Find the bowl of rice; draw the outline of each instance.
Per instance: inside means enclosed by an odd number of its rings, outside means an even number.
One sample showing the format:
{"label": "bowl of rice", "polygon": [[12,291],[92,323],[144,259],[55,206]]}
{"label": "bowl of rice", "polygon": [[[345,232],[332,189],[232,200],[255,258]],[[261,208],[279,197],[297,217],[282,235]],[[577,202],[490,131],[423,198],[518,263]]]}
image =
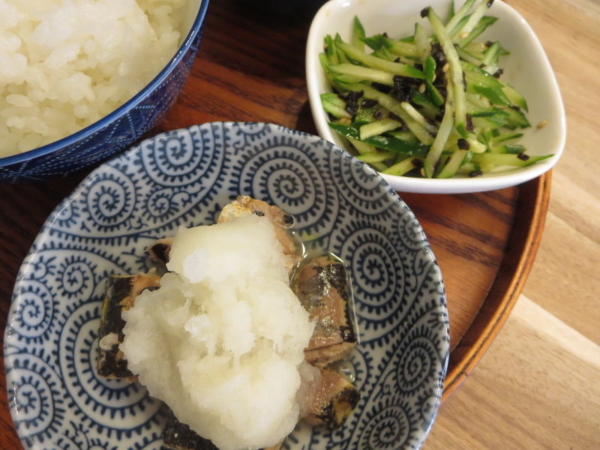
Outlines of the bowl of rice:
{"label": "bowl of rice", "polygon": [[22,2],[18,0],[8,0],[0,3],[0,181],[16,182],[41,180],[64,176],[100,161],[128,147],[156,124],[175,101],[188,76],[201,40],[201,32],[209,0],[51,0],[43,2]]}

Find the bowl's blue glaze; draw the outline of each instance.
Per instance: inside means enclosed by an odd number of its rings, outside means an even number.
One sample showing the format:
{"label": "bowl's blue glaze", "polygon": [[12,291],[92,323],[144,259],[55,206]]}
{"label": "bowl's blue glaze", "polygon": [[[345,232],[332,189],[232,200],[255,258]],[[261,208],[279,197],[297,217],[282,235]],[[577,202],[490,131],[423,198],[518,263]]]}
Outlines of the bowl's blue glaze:
{"label": "bowl's blue glaze", "polygon": [[317,137],[273,125],[245,123],[211,123],[162,134],[144,142],[93,171],[48,219],[22,266],[16,283],[5,336],[5,359],[9,402],[15,427],[26,449],[81,450],[160,449],[163,420],[158,402],[151,399],[140,385],[99,378],[95,369],[98,324],[105,276],[148,270],[145,248],[155,239],[173,235],[178,227],[214,223],[221,208],[239,194],[250,195],[276,205],[296,216],[296,229],[310,248],[331,251],[347,261],[354,290],[356,315],[361,341],[349,359],[361,394],[360,404],[344,426],[336,431],[300,426],[283,444],[286,450],[405,450],[419,448],[428,432],[439,404],[449,351],[449,337],[445,294],[441,274],[421,227],[408,207],[376,172],[333,145]]}
{"label": "bowl's blue glaze", "polygon": [[80,131],[53,143],[24,153],[0,159],[0,182],[5,181],[11,182],[34,181],[62,177],[103,160],[129,147],[153,127],[165,114],[172,105],[181,91],[189,74],[201,41],[202,30],[209,0],[203,0],[197,16],[187,37],[176,54],[165,68],[143,89],[134,97],[105,117]]}

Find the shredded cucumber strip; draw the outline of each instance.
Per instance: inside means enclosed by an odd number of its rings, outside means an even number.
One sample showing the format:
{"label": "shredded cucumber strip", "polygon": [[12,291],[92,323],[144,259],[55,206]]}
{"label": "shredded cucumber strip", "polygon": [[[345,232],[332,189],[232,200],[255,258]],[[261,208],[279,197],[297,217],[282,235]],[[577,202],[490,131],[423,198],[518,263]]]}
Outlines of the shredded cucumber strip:
{"label": "shredded cucumber strip", "polygon": [[359,155],[356,158],[364,162],[371,163],[376,163],[383,162],[390,159],[394,158],[397,154],[395,152],[385,151],[380,151],[376,150],[376,151]]}
{"label": "shredded cucumber strip", "polygon": [[[375,152],[376,148],[375,147],[357,140],[348,137],[347,138],[357,151],[360,155]],[[369,163],[373,168],[379,171],[386,170],[387,166],[384,162],[374,162],[373,163]]]}
{"label": "shredded cucumber strip", "polygon": [[470,135],[468,139],[467,137],[467,141],[469,144],[469,150],[474,153],[482,153],[486,151],[487,147],[486,145],[478,141],[476,137],[472,135]]}
{"label": "shredded cucumber strip", "polygon": [[491,138],[491,144],[497,144],[517,139],[522,137],[524,133],[505,133]]}
{"label": "shredded cucumber strip", "polygon": [[427,59],[431,52],[431,46],[427,34],[424,29],[418,22],[415,26],[415,42],[418,54],[422,64],[425,65]]}
{"label": "shredded cucumber strip", "polygon": [[406,112],[412,118],[419,124],[424,128],[431,133],[435,133],[437,131],[437,127],[429,123],[423,115],[413,107],[410,103],[406,102],[401,102],[400,105]]}
{"label": "shredded cucumber strip", "polygon": [[457,31],[456,35],[460,37],[461,36],[466,34],[466,38],[470,34],[480,21],[493,3],[493,0],[483,0],[478,6],[470,17],[466,23],[461,29]]}
{"label": "shredded cucumber strip", "polygon": [[478,24],[469,35],[469,36],[464,39],[460,40],[460,46],[464,47],[469,45],[472,41],[482,34],[488,27],[494,24],[497,20],[497,18],[488,16],[484,16],[479,22]]}
{"label": "shredded cucumber strip", "polygon": [[466,124],[466,96],[465,87],[463,79],[463,73],[457,52],[441,21],[433,9],[429,7],[428,18],[445,54],[449,64],[449,70],[453,88],[455,112],[455,126],[457,130],[463,137],[467,137]]}
{"label": "shredded cucumber strip", "polygon": [[372,68],[389,72],[393,74],[415,78],[425,78],[422,72],[409,65],[387,61],[372,55],[366,53],[345,43],[337,43],[336,45],[348,56],[353,59]]}
{"label": "shredded cucumber strip", "polygon": [[486,44],[483,42],[470,42],[470,43],[463,46],[462,47],[466,50],[473,54],[478,56],[481,57],[487,48]]}
{"label": "shredded cucumber strip", "polygon": [[446,103],[444,115],[435,139],[424,161],[424,170],[426,178],[432,178],[434,175],[434,169],[441,155],[445,145],[452,131],[454,123],[454,112],[453,108],[454,104],[452,91],[449,87]]}
{"label": "shredded cucumber strip", "polygon": [[361,154],[370,153],[376,151],[376,148],[373,146],[360,141],[360,140],[353,139],[348,137],[347,139],[352,143],[360,155]]}
{"label": "shredded cucumber strip", "polygon": [[386,132],[394,130],[402,127],[402,123],[392,119],[382,119],[384,120],[369,123],[361,126],[360,129],[360,139],[364,141],[365,140],[371,137],[382,134]]}
{"label": "shredded cucumber strip", "polygon": [[463,5],[454,15],[448,22],[445,27],[446,33],[452,35],[455,28],[459,23],[468,13],[471,9],[475,2],[475,0],[467,0]]}
{"label": "shredded cucumber strip", "polygon": [[322,99],[322,105],[325,111],[337,118],[344,118],[351,119],[352,117],[345,109],[327,101]]}
{"label": "shredded cucumber strip", "polygon": [[390,175],[400,176],[404,175],[412,170],[417,167],[415,163],[419,159],[409,157],[391,166],[382,172],[382,173]]}
{"label": "shredded cucumber strip", "polygon": [[329,65],[328,70],[335,73],[345,75],[349,75],[358,79],[371,81],[386,85],[393,86],[394,82],[394,75],[385,71],[349,64],[340,64],[336,65]]}
{"label": "shredded cucumber strip", "polygon": [[524,167],[550,157],[554,155],[547,155],[534,157],[530,157],[525,160],[520,158],[519,155],[513,154],[487,153],[473,155],[473,162],[477,163],[483,166],[486,165],[498,166],[507,165],[505,166]]}
{"label": "shredded cucumber strip", "polygon": [[449,178],[455,175],[456,172],[467,156],[468,152],[467,150],[456,150],[450,157],[444,167],[438,175],[438,178]]}
{"label": "shredded cucumber strip", "polygon": [[409,58],[419,58],[419,53],[417,47],[413,44],[401,41],[394,41],[389,48],[390,52],[399,56],[403,56]]}
{"label": "shredded cucumber strip", "polygon": [[528,105],[524,97],[515,89],[511,85],[504,84],[502,87],[503,92],[513,105],[517,106],[528,112]]}
{"label": "shredded cucumber strip", "polygon": [[456,48],[457,53],[462,60],[466,61],[475,66],[480,66],[478,65],[482,64],[482,60],[475,55],[464,49],[460,47]]}
{"label": "shredded cucumber strip", "polygon": [[402,141],[413,144],[418,142],[418,140],[414,134],[412,132],[408,131],[392,131],[388,133],[388,134],[393,137]]}
{"label": "shredded cucumber strip", "polygon": [[364,28],[362,24],[357,16],[355,16],[353,22],[352,45],[356,48],[360,50],[364,50],[364,43],[363,39],[366,37]]}

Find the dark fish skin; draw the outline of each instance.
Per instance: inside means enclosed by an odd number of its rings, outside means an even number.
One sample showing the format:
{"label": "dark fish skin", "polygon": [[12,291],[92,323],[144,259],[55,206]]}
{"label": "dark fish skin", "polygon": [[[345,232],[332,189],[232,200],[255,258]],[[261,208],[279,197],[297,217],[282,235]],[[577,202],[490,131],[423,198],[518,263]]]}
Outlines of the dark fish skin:
{"label": "dark fish skin", "polygon": [[321,376],[312,388],[312,392],[306,413],[305,418],[309,423],[319,426],[325,426],[331,429],[337,428],[343,424],[346,419],[357,405],[360,399],[360,395],[354,385],[340,374],[334,371],[326,369],[321,369]]}
{"label": "dark fish skin", "polygon": [[[133,305],[135,299],[143,290],[155,288],[160,284],[160,276],[148,274],[138,274],[130,276],[124,276],[110,275],[105,282],[105,291],[98,334],[98,350],[97,371],[100,376],[113,379],[125,379],[131,381],[135,381],[137,377],[127,368],[127,361],[119,349],[119,345],[124,339],[123,329],[126,324],[121,315],[122,311],[130,309]],[[110,335],[115,333],[117,342],[112,345],[110,349],[102,348],[102,339]]]}
{"label": "dark fish skin", "polygon": [[203,438],[196,433],[187,425],[179,421],[172,412],[169,412],[166,424],[162,434],[163,444],[168,448],[174,450],[219,450],[211,441]]}
{"label": "dark fish skin", "polygon": [[169,254],[172,246],[173,238],[164,238],[158,240],[153,244],[147,248],[147,252],[150,256],[153,261],[159,263],[163,264],[167,264],[169,260]]}
{"label": "dark fish skin", "polygon": [[352,315],[350,309],[350,290],[346,268],[343,263],[326,255],[313,258],[302,264],[294,275],[291,286],[305,309],[309,312],[310,320],[315,321],[315,329],[313,335],[305,352],[306,361],[321,368],[343,357],[356,345],[357,338],[352,321]]}
{"label": "dark fish skin", "polygon": [[[162,437],[164,446],[172,450],[220,450],[210,441],[200,436],[196,433],[187,425],[179,421],[171,411],[168,412],[166,424],[162,434]],[[279,450],[282,443],[263,449],[264,450]]]}

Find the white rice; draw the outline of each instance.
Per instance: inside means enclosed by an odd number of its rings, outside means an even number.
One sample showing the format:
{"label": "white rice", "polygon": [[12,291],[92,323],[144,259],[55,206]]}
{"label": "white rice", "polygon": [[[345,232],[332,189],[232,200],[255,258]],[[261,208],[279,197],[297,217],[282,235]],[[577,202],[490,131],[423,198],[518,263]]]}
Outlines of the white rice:
{"label": "white rice", "polygon": [[179,45],[182,10],[186,0],[0,0],[0,158],[30,150],[68,136],[107,115],[139,92],[166,64],[175,53]]}
{"label": "white rice", "polygon": [[249,215],[221,224],[183,230],[175,237],[168,266],[172,272],[162,277],[160,290],[143,292],[137,299],[133,308],[123,313],[126,324],[124,330],[125,338],[120,347],[127,359],[129,368],[148,389],[151,395],[166,402],[178,418],[222,450],[258,449],[276,444],[291,432],[299,419],[302,407],[302,388],[313,380],[315,370],[304,361],[304,351],[312,335],[314,325],[309,320],[309,315],[290,288],[281,245],[277,239],[272,223],[265,217]]}

